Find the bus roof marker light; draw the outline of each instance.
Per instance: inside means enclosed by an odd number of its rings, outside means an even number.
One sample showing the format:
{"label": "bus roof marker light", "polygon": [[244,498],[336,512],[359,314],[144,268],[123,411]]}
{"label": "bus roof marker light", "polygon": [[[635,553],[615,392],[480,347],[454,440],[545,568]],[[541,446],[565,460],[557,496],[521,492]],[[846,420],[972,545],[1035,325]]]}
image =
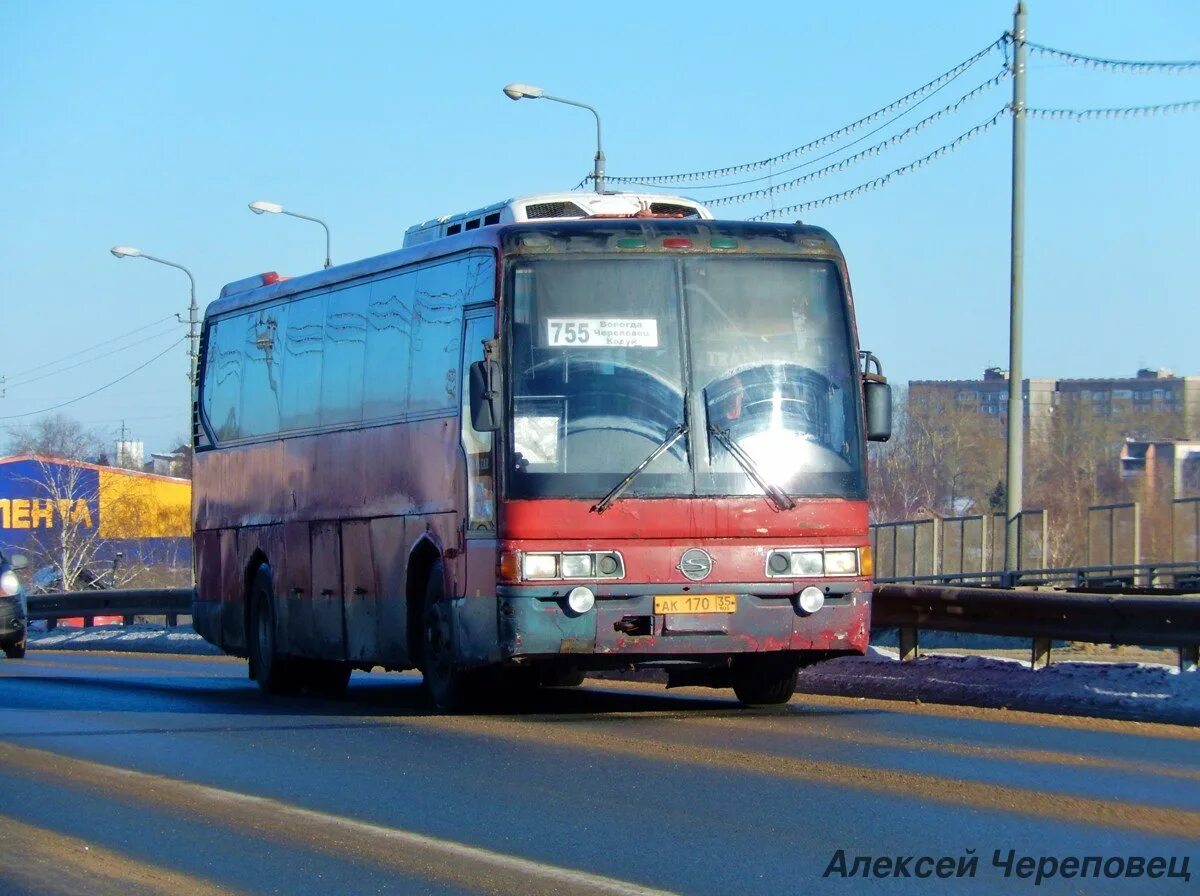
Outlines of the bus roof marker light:
{"label": "bus roof marker light", "polygon": [[738,246],[737,240],[729,237],[713,237],[710,241],[710,246],[715,249],[736,249]]}
{"label": "bus roof marker light", "polygon": [[639,238],[620,238],[616,244],[617,248],[627,249],[640,248],[646,248],[646,240]]}
{"label": "bus roof marker light", "polygon": [[690,238],[680,237],[670,237],[662,239],[662,248],[693,248],[693,243]]}

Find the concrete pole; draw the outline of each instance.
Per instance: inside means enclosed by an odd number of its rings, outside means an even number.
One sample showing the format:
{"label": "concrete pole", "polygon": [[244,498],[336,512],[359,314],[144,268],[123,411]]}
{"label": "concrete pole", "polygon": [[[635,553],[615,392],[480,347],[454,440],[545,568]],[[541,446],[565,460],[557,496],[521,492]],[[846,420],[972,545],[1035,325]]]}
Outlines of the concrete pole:
{"label": "concrete pole", "polygon": [[1009,382],[1008,394],[1005,570],[1011,572],[1021,567],[1019,522],[1023,505],[1023,454],[1024,420],[1022,344],[1024,257],[1025,128],[1026,80],[1026,9],[1024,0],[1018,0],[1015,12],[1013,35],[1013,98],[1011,110],[1013,121],[1012,171]]}

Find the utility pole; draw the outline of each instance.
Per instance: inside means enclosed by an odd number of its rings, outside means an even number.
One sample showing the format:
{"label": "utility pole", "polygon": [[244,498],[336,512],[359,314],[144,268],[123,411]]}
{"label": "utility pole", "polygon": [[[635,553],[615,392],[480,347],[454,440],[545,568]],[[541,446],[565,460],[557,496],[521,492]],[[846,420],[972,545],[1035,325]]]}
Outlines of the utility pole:
{"label": "utility pole", "polygon": [[1024,419],[1022,344],[1022,330],[1024,271],[1025,115],[1026,101],[1026,9],[1024,0],[1018,0],[1014,15],[1012,68],[1013,74],[1013,97],[1011,109],[1013,124],[1012,171],[1009,381],[1008,396],[1005,569],[1008,573],[1019,569],[1022,561],[1020,554],[1020,515],[1023,509],[1023,455]]}

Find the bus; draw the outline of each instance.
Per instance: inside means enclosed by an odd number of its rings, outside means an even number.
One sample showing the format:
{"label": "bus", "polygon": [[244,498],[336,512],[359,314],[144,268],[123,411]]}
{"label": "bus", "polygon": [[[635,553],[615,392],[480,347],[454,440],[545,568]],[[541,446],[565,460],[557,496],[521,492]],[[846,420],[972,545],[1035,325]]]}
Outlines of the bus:
{"label": "bus", "polygon": [[710,214],[624,203],[622,212],[595,212],[582,193],[580,214],[513,220],[417,239],[398,251],[290,279],[270,273],[228,285],[204,314],[194,412],[194,625],[206,640],[248,661],[250,675],[265,692],[341,691],[354,669],[420,670],[433,707],[454,711],[491,686],[577,685],[588,671],[658,668],[672,684],[731,688],[744,705],[779,703],[792,697],[800,668],[831,657],[863,653],[868,645],[872,563],[868,540],[866,442],[889,437],[891,395],[874,356],[859,350],[847,268],[835,239],[818,227],[714,220]]}

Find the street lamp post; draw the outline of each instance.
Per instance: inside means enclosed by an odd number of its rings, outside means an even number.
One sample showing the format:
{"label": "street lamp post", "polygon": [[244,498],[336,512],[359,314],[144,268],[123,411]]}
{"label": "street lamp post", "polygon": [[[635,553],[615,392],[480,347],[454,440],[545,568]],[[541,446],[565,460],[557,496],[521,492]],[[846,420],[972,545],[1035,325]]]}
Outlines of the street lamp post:
{"label": "street lamp post", "polygon": [[332,266],[330,250],[330,230],[324,221],[315,217],[289,211],[279,204],[263,200],[256,200],[248,204],[249,209],[257,215],[266,213],[275,214],[281,214],[317,223],[321,225],[325,232],[326,242],[326,249],[324,265],[326,269]]}
{"label": "street lamp post", "polygon": [[525,98],[532,99],[540,98],[586,109],[595,116],[596,124],[597,147],[594,162],[594,171],[593,175],[595,190],[598,194],[604,192],[604,167],[605,159],[602,149],[600,118],[596,109],[589,105],[572,100],[546,94],[542,88],[530,85],[518,83],[512,83],[503,88],[504,94],[514,101]]}
{"label": "street lamp post", "polygon": [[115,246],[109,251],[118,259],[128,257],[142,258],[179,269],[187,275],[190,285],[189,322],[189,368],[188,379],[192,386],[196,385],[198,358],[198,344],[199,332],[198,307],[196,297],[195,280],[190,270],[180,264],[161,258],[147,254],[136,248],[127,246]]}

